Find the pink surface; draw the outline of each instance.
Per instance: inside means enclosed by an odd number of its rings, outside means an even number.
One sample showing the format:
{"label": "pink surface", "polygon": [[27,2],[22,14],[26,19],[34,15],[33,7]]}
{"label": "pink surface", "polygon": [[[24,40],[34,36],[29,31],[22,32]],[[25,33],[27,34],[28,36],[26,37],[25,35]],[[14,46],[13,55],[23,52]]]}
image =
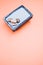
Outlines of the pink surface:
{"label": "pink surface", "polygon": [[[43,0],[0,0],[0,65],[43,65]],[[14,32],[6,25],[4,21],[4,17],[19,6],[22,5],[23,5],[33,13],[33,18],[28,22],[16,31]]]}

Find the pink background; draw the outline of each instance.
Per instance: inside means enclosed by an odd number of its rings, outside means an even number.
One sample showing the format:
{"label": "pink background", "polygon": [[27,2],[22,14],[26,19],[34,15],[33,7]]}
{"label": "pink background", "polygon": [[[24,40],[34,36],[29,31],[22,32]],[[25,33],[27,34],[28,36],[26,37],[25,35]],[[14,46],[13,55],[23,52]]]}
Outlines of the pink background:
{"label": "pink background", "polygon": [[[0,0],[0,65],[43,65],[43,0]],[[4,17],[19,6],[22,5],[23,5],[33,13],[33,18],[28,22],[16,31],[14,32],[6,25],[4,21]]]}

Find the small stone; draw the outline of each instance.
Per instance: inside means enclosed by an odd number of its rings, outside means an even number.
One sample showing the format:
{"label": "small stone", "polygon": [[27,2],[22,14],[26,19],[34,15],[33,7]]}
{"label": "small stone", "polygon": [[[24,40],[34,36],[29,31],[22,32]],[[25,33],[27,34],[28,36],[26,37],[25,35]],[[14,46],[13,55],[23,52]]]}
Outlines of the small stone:
{"label": "small stone", "polygon": [[10,19],[9,17],[8,22],[11,22],[13,26],[14,25],[15,25],[20,22],[20,18],[19,20],[18,18],[14,20],[11,18]]}

